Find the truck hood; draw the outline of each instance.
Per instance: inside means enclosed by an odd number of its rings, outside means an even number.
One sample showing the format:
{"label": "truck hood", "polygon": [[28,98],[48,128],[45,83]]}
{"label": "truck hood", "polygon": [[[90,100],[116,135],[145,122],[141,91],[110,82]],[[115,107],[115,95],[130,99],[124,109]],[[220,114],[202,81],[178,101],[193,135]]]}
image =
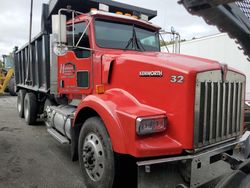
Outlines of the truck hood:
{"label": "truck hood", "polygon": [[[167,135],[174,139],[186,149],[192,149],[193,145],[193,141],[194,105],[196,78],[197,73],[207,71],[221,69],[221,65],[215,61],[205,59],[182,55],[154,52],[148,52],[144,53],[140,52],[123,52],[115,54],[106,53],[102,57],[103,82],[106,79],[106,89],[119,88],[129,93],[134,97],[142,104],[166,112],[169,124],[167,132]],[[141,73],[151,73],[151,71],[154,73],[160,73],[160,75],[150,75],[142,76]],[[133,111],[127,113],[132,115]],[[179,80],[174,78],[182,78]]]}
{"label": "truck hood", "polygon": [[[197,80],[197,73],[216,70],[221,70],[221,66],[218,62],[206,59],[183,55],[164,53],[159,53],[125,52],[123,51],[119,54],[104,54],[102,57],[102,63],[103,77],[102,82],[107,90],[116,88],[125,91],[135,98],[139,103],[165,113],[168,119],[168,126],[165,135],[181,145],[183,149],[193,149],[194,147],[195,104]],[[136,117],[140,117],[134,108],[126,108],[126,114],[132,114]],[[161,135],[153,135],[160,139]],[[168,142],[166,139],[166,143],[162,142],[167,146]]]}
{"label": "truck hood", "polygon": [[211,70],[221,69],[221,64],[220,66],[219,62],[207,59],[190,56],[184,55],[167,53],[157,52],[144,52],[143,54],[140,52],[129,52],[131,53],[126,52],[119,55],[115,55],[118,61],[120,60],[125,61],[133,61],[139,63],[147,64],[151,64],[152,66],[165,68],[173,70],[184,73],[193,72],[201,72]]}

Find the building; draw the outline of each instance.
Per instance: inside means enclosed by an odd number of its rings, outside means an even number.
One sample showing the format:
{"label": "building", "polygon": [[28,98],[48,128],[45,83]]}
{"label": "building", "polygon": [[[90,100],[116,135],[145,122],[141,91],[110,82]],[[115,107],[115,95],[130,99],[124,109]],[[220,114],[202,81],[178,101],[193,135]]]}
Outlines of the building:
{"label": "building", "polygon": [[[247,56],[244,55],[242,50],[240,50],[240,46],[236,44],[234,40],[230,38],[227,34],[223,33],[215,35],[206,37],[205,37],[184,42],[181,42],[180,46],[180,50],[181,54],[196,56],[204,58],[216,60],[220,62],[221,63],[228,64],[228,66],[232,67],[244,73],[247,77],[246,91],[247,95],[247,99],[250,99],[250,60],[247,59]],[[171,53],[172,49],[172,46],[169,46],[169,50]],[[165,51],[165,48],[162,48],[163,51]]]}

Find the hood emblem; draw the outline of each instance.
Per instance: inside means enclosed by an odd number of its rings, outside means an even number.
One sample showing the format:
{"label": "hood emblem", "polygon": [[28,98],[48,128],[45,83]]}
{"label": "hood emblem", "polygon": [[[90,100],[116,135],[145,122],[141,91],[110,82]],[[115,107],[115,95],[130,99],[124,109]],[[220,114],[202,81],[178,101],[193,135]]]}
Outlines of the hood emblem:
{"label": "hood emblem", "polygon": [[140,77],[163,77],[163,71],[140,71],[139,74]]}
{"label": "hood emblem", "polygon": [[221,65],[222,77],[222,81],[225,82],[227,77],[228,69],[228,65],[227,64],[223,64]]}

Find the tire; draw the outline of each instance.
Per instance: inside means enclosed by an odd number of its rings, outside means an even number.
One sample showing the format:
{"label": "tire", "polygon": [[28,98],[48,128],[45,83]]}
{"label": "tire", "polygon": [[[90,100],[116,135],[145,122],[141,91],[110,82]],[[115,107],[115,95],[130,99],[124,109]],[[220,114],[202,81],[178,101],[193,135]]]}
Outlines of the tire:
{"label": "tire", "polygon": [[17,100],[17,108],[18,114],[20,118],[24,118],[24,99],[26,94],[26,90],[19,90]]}
{"label": "tire", "polygon": [[15,79],[13,76],[9,82],[8,87],[8,92],[9,92],[11,96],[16,96],[15,87]]}
{"label": "tire", "polygon": [[116,172],[115,165],[115,156],[112,147],[111,141],[108,134],[103,122],[99,117],[92,117],[85,121],[81,130],[79,139],[78,148],[79,160],[80,166],[85,184],[89,188],[110,188],[115,187],[115,176]]}
{"label": "tire", "polygon": [[38,109],[38,105],[36,97],[37,96],[33,93],[28,93],[25,95],[24,104],[24,116],[25,120],[28,125],[34,125],[36,122]]}

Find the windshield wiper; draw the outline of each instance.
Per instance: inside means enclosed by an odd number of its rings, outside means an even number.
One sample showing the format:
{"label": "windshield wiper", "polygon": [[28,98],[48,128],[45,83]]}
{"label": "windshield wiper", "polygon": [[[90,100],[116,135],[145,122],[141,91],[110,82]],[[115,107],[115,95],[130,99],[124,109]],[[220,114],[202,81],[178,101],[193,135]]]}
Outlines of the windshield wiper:
{"label": "windshield wiper", "polygon": [[125,48],[125,49],[129,49],[128,48],[131,44],[132,42],[132,48],[133,50],[134,42],[134,37],[132,36],[130,40],[128,42]]}
{"label": "windshield wiper", "polygon": [[[146,51],[146,50],[142,44],[138,39],[136,36],[135,40],[136,38],[136,42],[138,47],[140,51]],[[140,47],[141,45],[142,49]]]}
{"label": "windshield wiper", "polygon": [[[145,49],[138,39],[136,35],[135,27],[133,25],[133,34],[130,40],[129,40],[127,45],[126,45],[125,49],[129,49],[128,48],[132,43],[132,48],[133,50],[137,50],[137,49],[141,51],[142,51],[143,48],[143,51],[145,51]],[[141,48],[142,46],[142,49]]]}

